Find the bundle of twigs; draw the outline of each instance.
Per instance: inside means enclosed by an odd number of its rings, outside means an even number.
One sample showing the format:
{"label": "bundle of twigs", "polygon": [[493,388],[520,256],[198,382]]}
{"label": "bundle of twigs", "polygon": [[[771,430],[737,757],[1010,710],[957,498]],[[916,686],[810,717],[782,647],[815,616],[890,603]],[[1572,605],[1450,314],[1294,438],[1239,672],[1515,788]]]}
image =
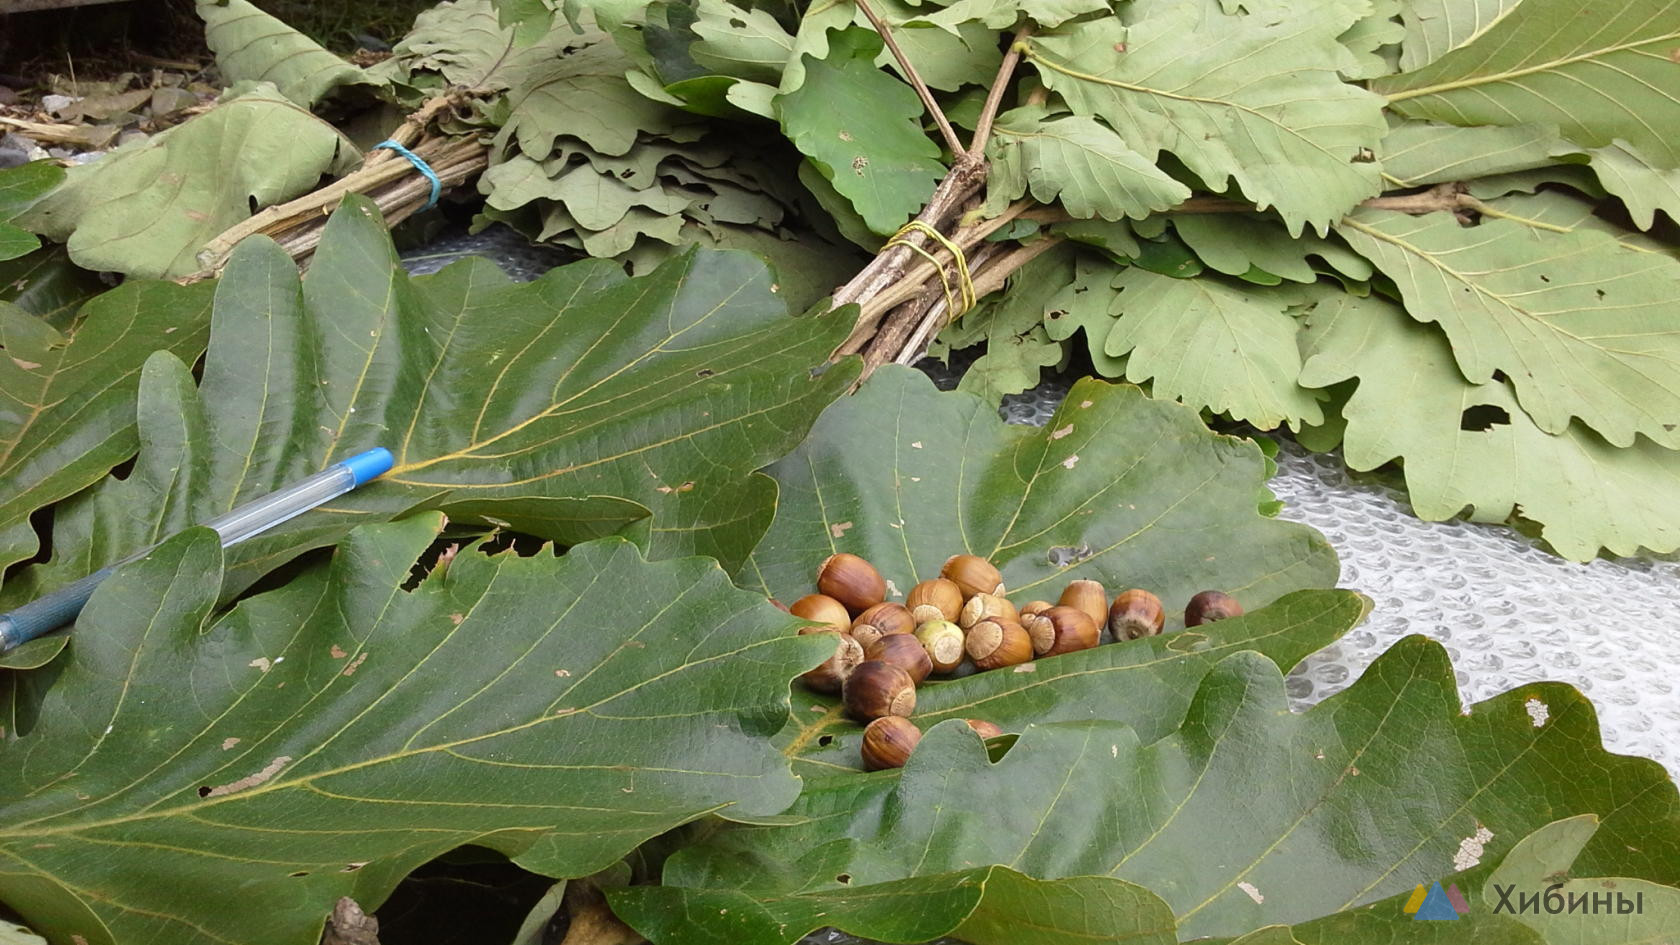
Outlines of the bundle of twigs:
{"label": "bundle of twigs", "polygon": [[[987,237],[1017,218],[1048,224],[1071,219],[1064,211],[1023,198],[992,219],[976,219],[987,174],[985,151],[996,115],[1019,62],[1023,42],[1030,34],[1030,25],[1017,31],[992,83],[971,141],[964,146],[927,86],[867,0],[855,0],[885,42],[934,121],[953,157],[950,168],[917,218],[889,242],[861,272],[832,294],[833,307],[856,303],[861,310],[854,330],[834,355],[862,354],[865,378],[882,363],[910,364],[922,356],[937,333],[977,299],[1003,288],[1011,274],[1064,239],[1052,234],[1038,235],[1023,243],[986,242]],[[1449,183],[1411,192],[1388,194],[1363,201],[1362,206],[1414,214],[1447,211],[1498,215],[1457,185]],[[1196,196],[1173,208],[1174,213],[1250,213],[1258,211],[1252,203],[1218,197]],[[953,291],[966,277],[963,293]],[[1029,101],[1044,95],[1040,88]]]}
{"label": "bundle of twigs", "polygon": [[[218,275],[239,242],[257,233],[273,238],[302,266],[320,243],[326,220],[347,193],[366,195],[376,203],[387,224],[393,226],[428,205],[433,193],[432,183],[406,158],[387,148],[368,151],[360,168],[304,196],[265,209],[225,231],[209,242],[198,257],[203,269],[182,281],[196,281]],[[452,135],[435,132],[436,117],[460,104],[463,96],[459,92],[431,99],[409,117],[388,139],[406,147],[431,167],[445,192],[473,180],[489,163],[489,146],[476,135]]]}

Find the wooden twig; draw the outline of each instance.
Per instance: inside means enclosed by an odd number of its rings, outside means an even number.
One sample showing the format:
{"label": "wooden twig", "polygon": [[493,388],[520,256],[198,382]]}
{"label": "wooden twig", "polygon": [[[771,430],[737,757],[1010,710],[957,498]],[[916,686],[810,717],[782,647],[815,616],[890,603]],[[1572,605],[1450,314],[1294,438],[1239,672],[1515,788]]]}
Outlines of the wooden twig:
{"label": "wooden twig", "polygon": [[983,105],[968,152],[976,158],[983,158],[1002,99],[1008,87],[1021,56],[1022,43],[1033,33],[1031,23],[1024,23],[1016,32],[1008,50],[1005,54]]}
{"label": "wooden twig", "polygon": [[871,7],[867,0],[855,0],[856,5],[870,21],[904,72],[906,78],[915,89],[938,127],[948,147],[954,155],[959,157],[965,153],[962,145],[951,124],[929,89],[896,41],[890,28]]}
{"label": "wooden twig", "polygon": [[[199,256],[203,270],[181,281],[192,282],[218,274],[236,246],[246,238],[260,233],[275,239],[293,258],[301,261],[313,253],[324,231],[324,220],[348,193],[362,193],[373,199],[389,225],[394,225],[420,209],[430,197],[431,185],[408,161],[365,163],[363,167],[330,184],[287,203],[271,206],[223,232],[207,244]],[[433,168],[445,190],[469,181],[488,165],[489,148],[474,137],[444,137],[422,142],[412,150]]]}

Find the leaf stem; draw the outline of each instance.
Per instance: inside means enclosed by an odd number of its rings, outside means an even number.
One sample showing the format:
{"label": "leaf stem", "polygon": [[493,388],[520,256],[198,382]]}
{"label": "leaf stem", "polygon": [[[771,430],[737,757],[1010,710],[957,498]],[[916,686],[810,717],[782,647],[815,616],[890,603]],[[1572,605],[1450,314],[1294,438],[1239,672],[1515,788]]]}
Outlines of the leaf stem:
{"label": "leaf stem", "polygon": [[1461,195],[1464,205],[1484,216],[1511,221],[1534,228],[1560,233],[1574,233],[1572,228],[1529,218],[1496,209],[1469,195]]}
{"label": "leaf stem", "polygon": [[965,152],[959,138],[942,109],[934,98],[930,90],[895,39],[890,28],[873,9],[867,0],[853,0],[869,20],[904,72],[906,78],[916,90],[924,105],[932,116],[952,154],[960,158]]}
{"label": "leaf stem", "polygon": [[1032,26],[1030,22],[1021,25],[1017,30],[1008,50],[1004,56],[987,96],[968,150],[975,158],[983,158],[1002,99],[1026,46],[1025,41],[1032,33]]}

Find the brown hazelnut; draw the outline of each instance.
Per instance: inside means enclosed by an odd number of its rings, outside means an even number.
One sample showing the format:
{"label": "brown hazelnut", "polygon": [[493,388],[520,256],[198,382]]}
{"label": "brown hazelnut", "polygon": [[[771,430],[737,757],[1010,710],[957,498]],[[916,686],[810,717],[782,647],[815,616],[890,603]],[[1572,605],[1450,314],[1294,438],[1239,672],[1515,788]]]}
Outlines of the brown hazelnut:
{"label": "brown hazelnut", "polygon": [[1019,617],[1023,619],[1029,616],[1040,614],[1056,605],[1044,600],[1034,600],[1018,608]]}
{"label": "brown hazelnut", "polygon": [[801,678],[809,688],[822,693],[837,693],[841,691],[844,681],[864,658],[863,650],[856,640],[847,633],[824,626],[806,626],[799,631],[800,635],[819,634],[834,634],[837,650],[825,662],[803,674]]}
{"label": "brown hazelnut", "polygon": [[998,569],[985,559],[971,554],[961,554],[949,558],[942,567],[941,576],[955,583],[966,599],[981,593],[1001,595],[1003,591],[1002,577]]}
{"label": "brown hazelnut", "polygon": [[964,603],[963,594],[956,584],[944,578],[935,578],[917,584],[908,594],[905,605],[918,625],[935,620],[955,621]]}
{"label": "brown hazelnut", "polygon": [[969,629],[966,639],[966,650],[977,669],[988,670],[1025,663],[1031,659],[1033,651],[1031,638],[1023,627],[1014,621],[1000,618],[984,620]]}
{"label": "brown hazelnut", "polygon": [[871,721],[864,731],[860,752],[865,769],[871,771],[903,767],[922,736],[918,728],[907,719],[899,716],[885,716]]}
{"label": "brown hazelnut", "polygon": [[892,634],[906,634],[914,631],[915,623],[906,607],[895,602],[884,602],[866,609],[851,625],[851,632],[866,648],[881,637]]}
{"label": "brown hazelnut", "polygon": [[957,621],[962,628],[967,629],[984,620],[998,618],[1014,622],[1019,622],[1019,615],[1013,604],[1003,597],[987,593],[979,593],[970,598],[963,608]]}
{"label": "brown hazelnut", "polygon": [[908,716],[913,712],[916,700],[915,685],[909,674],[897,666],[881,660],[864,660],[855,667],[842,686],[842,699],[849,713],[859,721],[870,721],[888,715]]}
{"label": "brown hazelnut", "polygon": [[1056,606],[1038,615],[1028,618],[1022,623],[1031,638],[1034,653],[1038,656],[1053,656],[1097,646],[1100,634],[1098,627],[1083,611],[1069,606]]}
{"label": "brown hazelnut", "polygon": [[995,724],[988,721],[973,719],[965,719],[966,724],[983,739],[989,739],[1004,734],[1003,730]]}
{"label": "brown hazelnut", "polygon": [[1209,590],[1200,592],[1193,596],[1185,608],[1185,622],[1187,627],[1194,627],[1199,625],[1242,615],[1244,611],[1235,599],[1220,591]]}
{"label": "brown hazelnut", "polygon": [[1059,605],[1073,607],[1085,613],[1099,629],[1103,626],[1108,617],[1108,605],[1105,590],[1100,582],[1092,580],[1082,579],[1070,582],[1061,595],[1058,601]]}
{"label": "brown hazelnut", "polygon": [[883,636],[865,648],[864,655],[867,660],[881,660],[897,666],[909,674],[913,682],[918,684],[927,678],[933,667],[930,657],[916,638],[910,634],[897,633]]}
{"label": "brown hazelnut", "polygon": [[1116,641],[1132,640],[1161,633],[1165,618],[1163,607],[1158,597],[1149,591],[1138,589],[1130,589],[1117,596],[1108,612],[1108,625]]}
{"label": "brown hazelnut", "polygon": [[957,625],[949,621],[939,620],[923,623],[913,634],[928,656],[934,672],[947,674],[960,666],[964,658],[965,634]]}
{"label": "brown hazelnut", "polygon": [[875,567],[859,556],[846,553],[837,553],[824,560],[818,571],[817,585],[820,592],[838,601],[853,614],[858,614],[885,599],[886,589],[885,581]]}
{"label": "brown hazelnut", "polygon": [[818,623],[828,625],[840,630],[848,630],[852,621],[851,615],[839,601],[822,594],[811,594],[800,598],[789,607],[789,612],[796,616]]}

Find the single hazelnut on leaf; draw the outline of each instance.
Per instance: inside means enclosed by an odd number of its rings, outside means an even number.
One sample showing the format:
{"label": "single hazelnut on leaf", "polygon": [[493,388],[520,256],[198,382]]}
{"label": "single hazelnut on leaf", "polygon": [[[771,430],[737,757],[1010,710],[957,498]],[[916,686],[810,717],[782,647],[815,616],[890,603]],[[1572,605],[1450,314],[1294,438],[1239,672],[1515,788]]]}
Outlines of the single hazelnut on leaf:
{"label": "single hazelnut on leaf", "polygon": [[1031,639],[1034,653],[1038,656],[1051,656],[1090,648],[1097,645],[1100,634],[1098,627],[1083,611],[1069,606],[1056,606],[1040,614],[1024,619],[1023,624]]}
{"label": "single hazelnut on leaf", "polygon": [[906,671],[916,685],[925,680],[933,668],[931,660],[919,640],[910,634],[897,633],[881,637],[863,650],[867,660],[880,660],[893,664]]}
{"label": "single hazelnut on leaf", "polygon": [[1064,590],[1058,601],[1059,605],[1073,607],[1080,610],[1089,617],[1100,630],[1108,616],[1108,604],[1105,590],[1101,583],[1093,580],[1081,579],[1070,582]]}
{"label": "single hazelnut on leaf", "polygon": [[984,620],[999,618],[1014,622],[1019,622],[1019,615],[1013,604],[1003,597],[987,593],[979,593],[970,598],[963,608],[957,620],[960,626],[967,629]]}
{"label": "single hazelnut on leaf", "polygon": [[873,565],[859,556],[847,553],[830,555],[819,567],[817,585],[820,592],[838,601],[853,614],[858,614],[885,599],[886,589],[885,581]]}
{"label": "single hazelnut on leaf", "polygon": [[1160,633],[1164,625],[1165,615],[1161,601],[1151,592],[1140,589],[1129,589],[1115,598],[1108,615],[1108,625],[1116,641],[1131,640]]}
{"label": "single hazelnut on leaf", "polygon": [[966,599],[980,593],[1003,594],[1002,578],[998,569],[985,559],[971,554],[961,554],[949,558],[942,567],[941,576],[955,583]]}
{"label": "single hazelnut on leaf", "polygon": [[964,602],[963,594],[956,584],[944,578],[935,578],[917,584],[908,594],[905,604],[918,625],[935,620],[952,621],[956,619]]}
{"label": "single hazelnut on leaf", "polygon": [[988,670],[1029,662],[1033,654],[1032,641],[1026,630],[1015,621],[1000,618],[983,620],[969,629],[966,639],[966,650],[977,669]]}
{"label": "single hazelnut on leaf", "polygon": [[882,637],[893,634],[907,634],[914,630],[915,622],[906,608],[895,602],[882,602],[865,610],[851,625],[851,633],[866,647]]}
{"label": "single hazelnut on leaf", "polygon": [[1018,615],[1023,621],[1027,617],[1040,614],[1056,605],[1044,600],[1034,600],[1018,608]]}
{"label": "single hazelnut on leaf", "polygon": [[800,635],[819,634],[833,634],[836,644],[836,651],[828,660],[803,674],[801,678],[809,688],[822,693],[837,693],[841,691],[844,681],[864,658],[864,652],[859,643],[847,633],[824,626],[807,626],[799,631]]}
{"label": "single hazelnut on leaf", "polygon": [[1244,610],[1236,600],[1223,592],[1210,590],[1200,592],[1192,597],[1185,609],[1185,622],[1187,627],[1194,627],[1199,625],[1242,615]]}
{"label": "single hazelnut on leaf", "polygon": [[975,719],[965,719],[966,724],[983,739],[989,739],[1004,734],[1003,730],[995,724],[988,721]]}
{"label": "single hazelnut on leaf", "polygon": [[948,673],[960,666],[964,658],[965,634],[957,625],[945,620],[937,620],[924,623],[915,630],[914,636],[929,657],[933,672]]}
{"label": "single hazelnut on leaf", "polygon": [[860,751],[865,770],[872,771],[903,767],[921,738],[921,733],[913,723],[901,716],[885,716],[871,721],[864,731]]}
{"label": "single hazelnut on leaf", "polygon": [[908,716],[913,712],[916,700],[915,685],[909,674],[899,667],[881,660],[864,660],[855,667],[842,686],[842,699],[849,713],[859,721],[870,721],[888,715]]}
{"label": "single hazelnut on leaf", "polygon": [[811,594],[798,599],[787,609],[794,615],[814,622],[828,625],[838,630],[848,630],[852,621],[851,615],[839,601],[822,594]]}

